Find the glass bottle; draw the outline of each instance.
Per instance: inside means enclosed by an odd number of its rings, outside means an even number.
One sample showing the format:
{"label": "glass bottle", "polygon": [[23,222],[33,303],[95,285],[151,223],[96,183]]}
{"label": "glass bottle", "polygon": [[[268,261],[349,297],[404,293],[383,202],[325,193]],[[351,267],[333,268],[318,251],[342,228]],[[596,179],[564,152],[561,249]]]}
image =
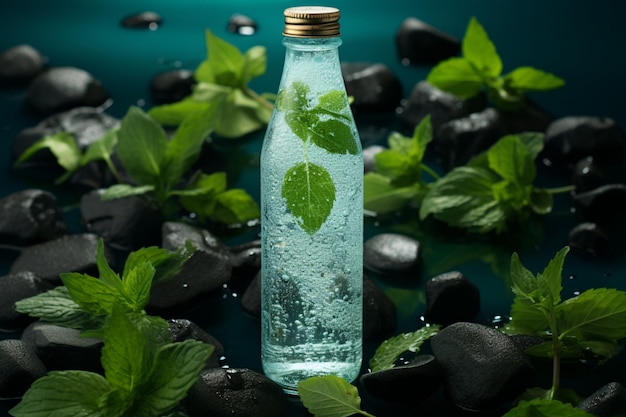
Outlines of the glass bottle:
{"label": "glass bottle", "polygon": [[266,132],[261,154],[262,300],[262,361],[264,373],[290,394],[297,394],[297,383],[309,377],[333,374],[352,382],[358,375],[362,362],[363,162],[361,144],[350,108],[341,72],[338,49],[341,44],[339,33],[339,9],[309,6],[285,9],[284,44],[286,48],[284,67],[274,111]]}

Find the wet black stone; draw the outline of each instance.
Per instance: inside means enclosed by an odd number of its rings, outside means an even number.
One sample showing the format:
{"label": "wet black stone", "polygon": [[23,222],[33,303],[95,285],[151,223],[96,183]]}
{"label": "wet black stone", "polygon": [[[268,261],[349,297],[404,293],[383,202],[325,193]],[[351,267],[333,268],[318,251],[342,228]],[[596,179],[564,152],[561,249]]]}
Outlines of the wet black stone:
{"label": "wet black stone", "polygon": [[242,35],[251,35],[255,34],[258,29],[257,23],[251,18],[245,15],[241,14],[233,14],[229,19],[227,27],[228,32],[237,34]]}
{"label": "wet black stone", "polygon": [[346,89],[348,95],[353,97],[354,101],[352,102],[351,107],[355,112],[393,112],[398,107],[403,96],[403,89],[400,81],[390,68],[381,63],[351,62],[345,62],[341,64],[341,68]]}
{"label": "wet black stone", "polygon": [[190,417],[204,417],[209,415],[213,417],[278,417],[285,416],[287,411],[286,397],[281,388],[263,375],[244,368],[216,368],[203,371],[198,382],[192,386],[184,403]]}
{"label": "wet black stone", "polygon": [[260,318],[262,313],[261,304],[261,276],[260,271],[253,279],[243,293],[241,299],[241,305],[244,311],[256,318]]}
{"label": "wet black stone", "polygon": [[33,350],[48,370],[81,370],[95,372],[103,372],[100,360],[103,343],[101,339],[82,337],[79,330],[41,322],[36,322],[29,325],[24,331],[20,339]]}
{"label": "wet black stone", "polygon": [[364,277],[363,282],[363,337],[366,339],[373,339],[382,337],[392,332],[395,328],[397,323],[396,314],[396,307],[392,300],[368,277]]}
{"label": "wet black stone", "polygon": [[194,248],[202,250],[206,249],[220,253],[226,256],[231,253],[229,248],[216,236],[209,231],[205,229],[181,222],[168,221],[163,223],[161,229],[161,247],[167,250],[174,251],[184,247],[188,242]]}
{"label": "wet black stone", "polygon": [[205,331],[192,321],[185,319],[170,319],[168,322],[173,338],[173,342],[181,342],[187,340],[195,340],[212,345],[214,349],[207,362],[207,367],[218,367],[220,357],[222,357],[224,353],[224,348],[220,341]]}
{"label": "wet black stone", "polygon": [[605,172],[604,168],[600,166],[595,162],[593,157],[586,157],[577,162],[573,169],[572,178],[572,183],[575,187],[576,192],[584,192],[592,190],[603,185],[608,184],[609,180]]}
{"label": "wet black stone", "polygon": [[80,208],[81,218],[88,231],[103,237],[111,247],[123,250],[134,250],[144,247],[158,245],[161,239],[160,230],[163,219],[159,210],[148,203],[146,199],[140,196],[132,196],[111,200],[102,200],[101,195],[104,190],[94,190],[83,195],[80,201]]}
{"label": "wet black stone", "polygon": [[[94,276],[98,276],[98,271],[96,265],[96,259],[98,236],[86,233],[82,234],[68,235],[50,241],[25,248],[11,266],[9,274],[15,274],[25,271],[31,271],[43,279],[57,285],[61,284],[59,274],[69,272],[85,273]],[[105,244],[105,255],[110,265],[114,266],[114,259]]]}
{"label": "wet black stone", "polygon": [[621,384],[617,382],[611,382],[602,387],[578,404],[577,408],[587,412],[597,417],[611,417],[626,414],[626,388]]}
{"label": "wet black stone", "polygon": [[554,162],[566,164],[572,164],[587,156],[592,156],[596,162],[602,165],[615,165],[623,163],[626,146],[626,135],[622,129],[613,119],[588,116],[571,116],[556,119],[546,128],[544,153],[547,158]]}
{"label": "wet black stone", "polygon": [[407,236],[393,233],[384,233],[369,238],[364,244],[364,269],[389,278],[417,275],[421,258],[421,249],[419,241]]}
{"label": "wet black stone", "polygon": [[487,412],[501,409],[534,383],[535,372],[527,357],[508,336],[495,329],[480,324],[460,322],[443,328],[431,340],[431,347],[434,355],[444,371],[444,388],[446,395],[456,406],[468,411]]}
{"label": "wet black stone", "polygon": [[23,245],[37,243],[57,238],[67,233],[67,226],[63,218],[61,210],[57,203],[56,197],[52,193],[36,189],[26,189],[8,195],[0,199],[0,236],[0,242],[13,245]]}
{"label": "wet black stone", "polygon": [[401,120],[411,129],[418,125],[426,115],[430,115],[431,119],[431,124],[433,132],[437,132],[439,128],[442,124],[451,120],[466,117],[473,113],[479,112],[485,108],[486,104],[486,100],[484,95],[478,95],[472,98],[466,99],[462,99],[450,93],[445,92],[433,86],[426,81],[420,81],[415,85],[410,94],[403,104],[400,116]]}
{"label": "wet black stone", "polygon": [[458,39],[416,18],[410,17],[404,20],[398,30],[395,39],[398,56],[404,64],[423,65],[434,65],[441,61],[457,55],[460,51],[460,43]]}
{"label": "wet black stone", "polygon": [[414,406],[431,396],[440,389],[443,379],[443,371],[433,355],[419,355],[410,364],[376,372],[363,374],[360,379],[360,383],[369,394],[381,400],[396,403],[400,403]]}
{"label": "wet black stone", "polygon": [[134,28],[155,30],[162,22],[162,18],[158,13],[150,11],[146,11],[127,16],[121,20],[121,26],[127,28]]}
{"label": "wet black stone", "polygon": [[262,253],[260,240],[255,240],[240,245],[234,246],[230,248],[232,254],[231,261],[233,268],[233,276],[231,280],[231,288],[237,292],[241,292],[248,286],[251,281],[260,270],[261,266],[261,259]]}
{"label": "wet black stone", "polygon": [[364,173],[375,171],[376,165],[376,155],[387,148],[379,145],[373,145],[367,147],[363,149],[364,169]]}
{"label": "wet black stone", "polygon": [[193,71],[185,69],[176,69],[159,74],[153,77],[150,83],[150,90],[152,99],[155,104],[165,104],[179,101],[188,96],[192,93],[192,88],[196,83]]}
{"label": "wet black stone", "polygon": [[30,45],[24,44],[11,47],[0,52],[0,85],[17,86],[23,85],[30,81],[44,69],[46,61],[39,51]]}
{"label": "wet black stone", "polygon": [[0,398],[12,398],[21,397],[35,380],[45,375],[47,371],[43,364],[32,350],[23,341],[16,339],[0,340]]}
{"label": "wet black stone", "polygon": [[24,271],[16,274],[7,275],[0,278],[0,330],[14,330],[22,328],[35,320],[27,315],[20,313],[15,310],[15,303],[23,299],[34,296],[53,288],[53,285],[48,282],[43,280],[31,272]]}
{"label": "wet black stone", "polygon": [[148,305],[145,309],[154,315],[172,316],[184,312],[201,303],[207,301],[207,297],[221,288],[230,280],[232,273],[232,265],[228,256],[211,249],[197,249],[185,263],[178,274],[166,280],[156,281],[153,285]]}
{"label": "wet black stone", "polygon": [[611,239],[605,231],[595,223],[589,222],[583,222],[571,229],[568,235],[568,242],[573,254],[582,257],[605,257],[611,253]]}
{"label": "wet black stone", "polygon": [[425,287],[426,306],[425,317],[427,322],[446,326],[456,322],[464,321],[469,322],[474,320],[480,310],[480,293],[478,287],[465,277],[461,272],[455,271],[451,271],[432,278],[426,282]]}
{"label": "wet black stone", "polygon": [[552,120],[551,116],[530,104],[516,112],[500,111],[494,108],[487,108],[481,112],[473,113],[466,117],[451,120],[442,124],[434,134],[432,145],[444,168],[448,169],[465,164],[473,157],[486,150],[505,135],[526,132],[543,132]]}
{"label": "wet black stone", "polygon": [[31,107],[43,114],[52,114],[61,111],[82,106],[96,107],[101,105],[110,97],[100,82],[86,71],[73,67],[54,67],[40,74],[30,83],[26,98]]}
{"label": "wet black stone", "polygon": [[624,214],[626,211],[626,184],[608,184],[586,192],[574,194],[574,200],[576,209],[582,219],[589,222],[593,222],[604,227],[607,230],[623,225],[625,222]]}

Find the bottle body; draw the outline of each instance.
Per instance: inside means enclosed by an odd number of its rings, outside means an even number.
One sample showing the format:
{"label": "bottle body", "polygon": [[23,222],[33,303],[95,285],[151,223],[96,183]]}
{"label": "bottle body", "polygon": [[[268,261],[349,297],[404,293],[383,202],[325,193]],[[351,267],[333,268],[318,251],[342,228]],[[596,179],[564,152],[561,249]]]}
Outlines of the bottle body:
{"label": "bottle body", "polygon": [[363,212],[363,162],[360,142],[350,110],[340,69],[337,48],[341,42],[338,38],[315,40],[285,38],[287,53],[276,106],[266,134],[261,155],[262,267],[262,361],[265,374],[280,385],[289,393],[297,393],[297,382],[309,377],[333,374],[352,381],[359,375],[362,357],[362,270]]}

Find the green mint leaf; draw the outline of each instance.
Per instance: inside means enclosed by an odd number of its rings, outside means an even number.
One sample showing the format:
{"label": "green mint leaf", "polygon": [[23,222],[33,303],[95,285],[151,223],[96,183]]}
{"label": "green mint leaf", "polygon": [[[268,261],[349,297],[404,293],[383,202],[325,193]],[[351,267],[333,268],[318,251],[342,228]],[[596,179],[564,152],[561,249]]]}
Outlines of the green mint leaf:
{"label": "green mint leaf", "polygon": [[344,92],[338,90],[329,92],[320,97],[318,104],[311,108],[312,99],[310,95],[310,88],[302,82],[294,82],[290,87],[280,92],[277,104],[278,109],[285,112],[285,120],[294,133],[305,142],[310,141],[333,154],[343,154],[347,153],[355,155],[359,152],[359,145],[355,139],[355,134],[347,122],[351,120],[349,110],[348,100]]}
{"label": "green mint leaf", "polygon": [[411,138],[405,136],[400,133],[396,132],[391,132],[388,137],[388,145],[390,150],[394,151],[399,154],[406,155],[410,154],[413,146],[413,142]]}
{"label": "green mint leaf", "polygon": [[417,161],[417,168],[414,160],[408,154],[404,154],[392,149],[388,149],[380,152],[375,155],[376,171],[379,174],[390,178],[396,186],[406,186],[414,184],[419,181],[421,172],[419,166],[419,161]]}
{"label": "green mint leaf", "polygon": [[515,295],[521,299],[525,299],[533,301],[537,301],[538,283],[533,273],[523,266],[517,253],[512,253],[510,265],[510,273],[512,284],[512,290]]}
{"label": "green mint leaf", "polygon": [[36,142],[32,145],[16,160],[15,164],[17,165],[25,161],[37,152],[43,149],[49,149],[56,158],[59,165],[68,171],[73,171],[79,168],[82,154],[73,135],[67,132],[60,132],[49,136],[46,136]]}
{"label": "green mint leaf", "polygon": [[249,81],[262,75],[266,72],[267,66],[267,59],[266,48],[262,46],[254,46],[246,51],[244,54],[244,58],[243,67],[241,73],[241,81],[242,85],[246,85]]}
{"label": "green mint leaf", "polygon": [[544,311],[530,301],[517,297],[516,297],[511,307],[511,319],[507,326],[507,332],[515,334],[544,335],[546,330],[550,325],[549,320]]}
{"label": "green mint leaf", "polygon": [[471,17],[469,24],[462,42],[462,49],[463,57],[471,63],[473,67],[486,77],[496,77],[500,76],[502,69],[502,62],[496,50],[495,46],[489,38],[485,30],[475,17]]}
{"label": "green mint leaf", "polygon": [[188,390],[197,380],[200,374],[213,350],[213,346],[196,341],[189,340],[179,343],[168,344],[162,347],[157,351],[154,366],[148,381],[142,390],[142,395],[137,399],[135,410],[135,417],[146,417],[161,416],[174,408],[186,395]]}
{"label": "green mint leaf", "polygon": [[208,28],[205,32],[205,36],[207,51],[207,58],[199,67],[196,71],[195,76],[198,81],[213,82],[222,85],[236,87],[242,84],[242,72],[244,64],[244,57],[237,47],[214,35]]}
{"label": "green mint leaf", "polygon": [[127,184],[116,184],[111,186],[104,190],[100,195],[102,200],[113,200],[132,196],[143,195],[154,191],[155,187],[152,185],[134,186]]}
{"label": "green mint leaf", "polygon": [[[581,350],[590,351],[605,358],[612,358],[618,355],[621,351],[622,347],[618,342],[614,340],[610,341],[598,340],[580,340],[579,343]],[[577,359],[583,355],[580,355]]]}
{"label": "green mint leaf", "polygon": [[[277,98],[276,107],[279,111],[286,112],[301,113],[305,113],[309,106],[309,94],[310,90],[309,86],[302,82],[297,82],[291,83],[290,87],[280,91]],[[307,140],[304,136],[303,140]]]}
{"label": "green mint leaf", "polygon": [[220,106],[219,118],[215,131],[220,135],[227,138],[239,137],[264,127],[269,121],[271,114],[271,110],[246,94],[240,89],[234,89]]}
{"label": "green mint leaf", "polygon": [[490,147],[487,153],[489,167],[507,181],[523,185],[530,185],[534,181],[536,174],[536,169],[534,161],[527,148],[516,135],[507,135],[498,140],[495,144]]}
{"label": "green mint leaf", "polygon": [[503,415],[503,417],[578,417],[591,417],[592,415],[569,404],[554,400],[538,399],[530,401],[522,401],[516,406]]}
{"label": "green mint leaf", "polygon": [[410,156],[417,162],[421,164],[428,145],[433,139],[431,119],[431,115],[426,115],[415,128],[411,140]]}
{"label": "green mint leaf", "polygon": [[350,120],[350,114],[348,100],[345,92],[340,90],[332,90],[320,97],[318,105],[316,106],[317,112],[329,115],[335,118],[341,118],[348,121]]}
{"label": "green mint leaf", "polygon": [[167,181],[166,188],[171,188],[177,185],[181,180],[183,176],[197,160],[199,156],[203,145],[217,124],[218,116],[219,112],[218,108],[219,102],[213,102],[202,109],[191,113],[182,121],[171,140],[168,142],[165,154],[164,175]]}
{"label": "green mint leaf", "polygon": [[132,321],[129,314],[125,313],[122,309],[116,306],[106,320],[104,328],[104,345],[102,349],[101,361],[107,381],[115,388],[120,390],[130,397],[135,390],[144,383],[148,376],[152,365],[153,354],[144,334],[139,326]]}
{"label": "green mint leaf", "polygon": [[365,412],[360,409],[361,400],[357,388],[350,384],[342,378],[332,375],[321,377],[312,377],[298,383],[298,392],[303,405],[316,417],[347,417],[357,414],[373,417],[370,413]]}
{"label": "green mint leaf", "polygon": [[544,134],[540,132],[523,132],[515,135],[526,147],[532,159],[535,160],[539,154],[543,149],[544,145]]}
{"label": "green mint leaf", "polygon": [[36,317],[43,321],[57,325],[81,330],[99,327],[104,323],[90,314],[82,310],[79,305],[74,302],[65,286],[60,286],[48,291],[19,301],[15,303],[15,307],[16,311],[26,314],[32,317]]}
{"label": "green mint leaf", "polygon": [[454,57],[441,62],[434,67],[428,75],[427,80],[430,84],[441,90],[452,94],[463,99],[467,99],[476,95],[480,92],[483,86],[483,80],[481,76],[468,60],[462,58]]}
{"label": "green mint leaf", "polygon": [[[148,113],[150,117],[151,117],[162,125],[171,126],[179,126],[188,115],[197,112],[206,110],[210,103],[195,100],[197,99],[186,98],[178,102],[155,106],[150,109]],[[200,88],[202,82],[196,89]]]}
{"label": "green mint leaf", "polygon": [[193,252],[193,248],[182,248],[174,252],[170,252],[160,247],[152,246],[154,247],[145,247],[130,253],[126,260],[122,277],[125,281],[132,271],[147,263],[151,264],[155,269],[155,275],[153,279],[156,282],[167,279],[179,273],[182,266],[190,257]]}
{"label": "green mint leaf", "polygon": [[538,274],[537,279],[539,283],[539,290],[543,292],[547,298],[551,300],[554,306],[561,301],[562,281],[562,274],[565,258],[570,248],[566,246],[560,250],[550,261],[541,274]]}
{"label": "green mint leaf", "polygon": [[510,73],[504,76],[504,81],[508,88],[526,91],[544,91],[556,89],[564,86],[566,81],[550,73],[526,66],[517,68]]}
{"label": "green mint leaf", "polygon": [[107,260],[105,256],[104,245],[104,241],[101,237],[98,241],[96,255],[96,263],[99,274],[99,278],[103,283],[119,290],[121,290],[122,286],[121,278],[119,276],[109,265]]}
{"label": "green mint leaf", "polygon": [[597,339],[602,340],[618,340],[626,337],[626,292],[614,289],[599,288],[588,290],[573,298],[568,299],[557,307],[559,329],[561,329],[561,336],[572,335],[581,337],[585,340]]}
{"label": "green mint leaf", "polygon": [[400,210],[412,201],[416,199],[421,194],[420,187],[415,186],[399,187],[394,186],[390,178],[379,174],[369,172],[364,177],[364,208],[378,213],[390,213]]}
{"label": "green mint leaf", "polygon": [[242,224],[254,219],[260,218],[260,210],[258,205],[252,197],[243,189],[231,189],[217,195],[213,212],[211,217],[216,221],[226,224]]}
{"label": "green mint leaf", "polygon": [[283,180],[282,195],[286,202],[289,209],[298,220],[299,225],[310,235],[318,231],[330,214],[334,203],[336,190],[330,174],[326,169],[313,163],[304,162],[295,165],[287,171]]}
{"label": "green mint leaf", "polygon": [[423,219],[430,215],[452,226],[464,228],[481,233],[492,231],[499,232],[506,229],[506,224],[508,213],[501,203],[495,199],[492,186],[499,181],[498,176],[489,170],[471,167],[457,167],[431,185],[431,187],[424,197],[420,210],[420,218]]}
{"label": "green mint leaf", "polygon": [[347,153],[355,155],[359,152],[359,148],[349,125],[337,119],[330,119],[319,122],[310,128],[310,134],[311,142],[333,154],[343,154]]}
{"label": "green mint leaf", "polygon": [[31,387],[24,395],[20,403],[8,412],[12,417],[58,417],[73,416],[96,417],[114,417],[120,415],[118,411],[101,407],[101,398],[111,389],[106,379],[99,374],[83,371],[55,371],[35,381]]}
{"label": "green mint leaf", "polygon": [[202,218],[211,218],[216,204],[217,196],[227,190],[227,182],[226,173],[222,172],[218,172],[209,175],[205,174],[199,174],[187,189],[175,192],[180,196],[180,201],[183,207],[190,212],[195,213]]}
{"label": "green mint leaf", "polygon": [[84,166],[91,162],[100,160],[111,161],[111,157],[114,148],[117,143],[117,128],[110,130],[99,139],[88,146],[80,161],[80,165]]}
{"label": "green mint leaf", "polygon": [[440,326],[436,325],[424,327],[414,332],[401,334],[386,340],[377,348],[374,355],[371,359],[369,363],[372,372],[376,372],[394,367],[395,363],[402,354],[407,351],[415,353],[419,352],[421,345],[433,336],[439,331]]}
{"label": "green mint leaf", "polygon": [[97,317],[101,317],[106,316],[111,313],[113,307],[117,302],[119,294],[116,288],[106,284],[98,279],[85,274],[75,273],[63,273],[59,276],[67,289],[73,301],[81,307],[84,311]]}
{"label": "green mint leaf", "polygon": [[165,132],[157,122],[137,107],[132,106],[122,120],[118,135],[118,142],[116,148],[116,154],[127,172],[138,185],[154,185],[163,181],[162,172],[168,140]]}
{"label": "green mint leaf", "polygon": [[150,296],[150,291],[155,273],[155,267],[149,262],[145,262],[133,268],[124,276],[122,291],[127,304],[132,311],[138,312],[143,311],[144,308],[148,303]]}

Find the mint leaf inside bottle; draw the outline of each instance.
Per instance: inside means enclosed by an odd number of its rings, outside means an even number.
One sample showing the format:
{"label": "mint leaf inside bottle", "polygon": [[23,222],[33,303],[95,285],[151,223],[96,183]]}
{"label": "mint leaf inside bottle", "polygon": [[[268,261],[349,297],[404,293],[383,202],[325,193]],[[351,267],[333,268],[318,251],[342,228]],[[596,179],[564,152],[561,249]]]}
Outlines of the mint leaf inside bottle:
{"label": "mint leaf inside bottle", "polygon": [[287,171],[284,178],[282,190],[282,196],[286,200],[288,208],[298,220],[301,227],[311,235],[318,231],[330,214],[335,198],[335,186],[329,172],[324,168],[315,164],[304,162],[294,166]]}

